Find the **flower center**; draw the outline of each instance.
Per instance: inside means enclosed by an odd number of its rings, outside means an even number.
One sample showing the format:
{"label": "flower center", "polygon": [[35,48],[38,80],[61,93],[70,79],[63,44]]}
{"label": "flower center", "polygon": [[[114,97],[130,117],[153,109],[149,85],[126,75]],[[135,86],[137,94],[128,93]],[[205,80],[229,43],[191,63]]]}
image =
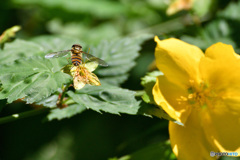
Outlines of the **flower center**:
{"label": "flower center", "polygon": [[212,100],[216,98],[216,95],[213,90],[211,90],[205,82],[201,82],[200,84],[195,83],[193,80],[190,80],[190,85],[187,90],[188,90],[188,95],[186,97],[182,96],[178,99],[177,100],[180,105],[183,101],[184,102],[191,105],[192,106],[197,108],[202,107],[200,108],[211,107],[212,101]]}

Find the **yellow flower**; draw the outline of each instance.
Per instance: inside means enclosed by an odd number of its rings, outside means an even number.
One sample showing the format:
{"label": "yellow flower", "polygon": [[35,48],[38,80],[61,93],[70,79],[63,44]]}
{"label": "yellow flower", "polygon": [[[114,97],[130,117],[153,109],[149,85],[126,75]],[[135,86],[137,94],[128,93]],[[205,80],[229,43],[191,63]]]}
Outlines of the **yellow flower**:
{"label": "yellow flower", "polygon": [[77,66],[72,65],[68,65],[63,68],[63,72],[70,74],[73,78],[73,84],[74,88],[78,90],[82,88],[87,84],[91,85],[100,86],[101,84],[97,76],[93,73],[92,72],[97,68],[98,64],[94,62],[89,62],[87,63],[81,64]]}
{"label": "yellow flower", "polygon": [[174,0],[170,5],[168,9],[167,8],[167,13],[168,15],[172,15],[182,10],[190,10],[192,8],[194,0]]}
{"label": "yellow flower", "polygon": [[162,71],[164,75],[157,77],[157,81],[153,89],[153,94],[155,102],[160,106],[173,118],[183,124],[183,126],[177,124],[173,122],[169,122],[169,129],[170,139],[173,151],[180,160],[205,159],[216,159],[216,156],[210,158],[210,152],[238,152],[238,157],[240,154],[240,71],[240,56],[235,53],[231,45],[224,44],[219,42],[209,47],[204,54],[198,47],[188,44],[180,40],[173,38],[161,41],[155,36],[157,44],[155,51],[156,63],[158,69]]}

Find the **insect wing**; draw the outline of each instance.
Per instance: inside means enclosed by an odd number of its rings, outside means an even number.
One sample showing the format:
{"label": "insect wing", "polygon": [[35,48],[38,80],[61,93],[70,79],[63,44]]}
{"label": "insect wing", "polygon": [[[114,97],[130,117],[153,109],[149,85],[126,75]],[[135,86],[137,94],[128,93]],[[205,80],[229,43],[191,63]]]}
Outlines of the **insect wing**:
{"label": "insect wing", "polygon": [[83,52],[84,54],[83,53],[84,57],[86,57],[87,60],[97,62],[99,65],[104,66],[108,66],[108,65],[105,61],[90,54],[85,52]]}
{"label": "insect wing", "polygon": [[65,56],[69,53],[70,53],[71,50],[62,50],[64,51],[53,52],[46,55],[45,54],[45,58],[49,59],[50,58],[56,58],[60,57]]}

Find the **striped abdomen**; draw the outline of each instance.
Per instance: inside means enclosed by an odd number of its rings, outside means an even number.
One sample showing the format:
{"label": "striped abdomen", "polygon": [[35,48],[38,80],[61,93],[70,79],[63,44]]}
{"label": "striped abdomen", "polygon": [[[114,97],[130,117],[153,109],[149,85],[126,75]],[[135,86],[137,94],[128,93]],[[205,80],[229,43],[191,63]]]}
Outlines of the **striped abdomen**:
{"label": "striped abdomen", "polygon": [[82,60],[80,54],[76,54],[74,52],[71,57],[72,64],[75,66],[77,66],[82,63]]}

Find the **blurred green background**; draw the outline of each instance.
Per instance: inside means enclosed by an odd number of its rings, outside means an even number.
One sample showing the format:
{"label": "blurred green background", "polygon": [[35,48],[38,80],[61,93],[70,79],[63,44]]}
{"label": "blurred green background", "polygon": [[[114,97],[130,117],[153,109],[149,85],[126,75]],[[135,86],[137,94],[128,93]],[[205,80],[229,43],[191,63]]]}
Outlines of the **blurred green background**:
{"label": "blurred green background", "polygon": [[[135,66],[130,72],[128,80],[121,85],[123,88],[127,88],[133,90],[142,90],[143,88],[140,84],[140,78],[144,76],[149,70],[151,64],[154,59],[154,52],[155,44],[152,36],[157,35],[161,38],[176,37],[198,46],[203,50],[212,44],[219,41],[233,45],[236,51],[239,52],[240,30],[240,1],[221,0],[215,1],[201,0],[197,6],[193,6],[189,11],[184,10],[170,16],[165,13],[170,4],[170,0],[55,0],[1,0],[0,9],[0,33],[9,28],[15,25],[19,25],[23,28],[17,34],[17,38],[28,39],[41,35],[61,35],[79,38],[87,44],[96,45],[102,40],[111,40],[123,37],[134,37],[146,35],[150,38],[144,42]],[[55,120],[48,123],[45,119],[45,113],[32,117],[0,125],[0,160],[33,160],[76,160],[80,159],[87,160],[95,160],[114,159],[133,153],[131,159],[162,159],[171,158],[171,150],[167,141],[169,137],[168,132],[168,124],[167,120],[149,117],[124,115],[118,116],[105,113],[100,114],[89,110],[69,119],[65,119],[60,121]],[[2,117],[15,113],[22,112],[30,109],[33,107],[20,102],[9,104],[3,108],[6,102],[2,99],[0,109],[2,109],[0,115]],[[122,160],[131,158],[124,156]]]}

